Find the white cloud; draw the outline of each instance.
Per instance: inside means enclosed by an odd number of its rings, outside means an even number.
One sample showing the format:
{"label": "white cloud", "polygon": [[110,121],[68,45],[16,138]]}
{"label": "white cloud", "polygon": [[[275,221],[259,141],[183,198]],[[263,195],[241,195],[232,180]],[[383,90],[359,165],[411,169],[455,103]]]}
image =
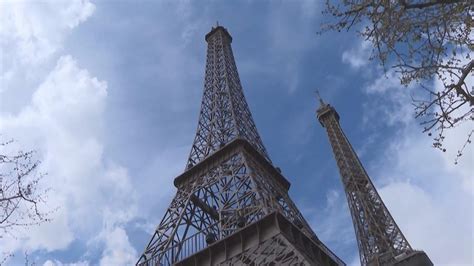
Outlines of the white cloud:
{"label": "white cloud", "polygon": [[29,96],[48,73],[49,69],[55,64],[58,54],[63,48],[63,42],[72,30],[91,16],[96,7],[89,0],[74,0],[70,1],[0,1],[0,50],[5,52],[0,53],[2,64],[0,64],[0,111],[10,111],[17,112],[30,100]]}
{"label": "white cloud", "polygon": [[[444,153],[432,148],[431,138],[421,133],[422,130],[413,116],[410,93],[414,93],[415,86],[403,87],[394,71],[388,71],[385,75],[381,75],[367,83],[364,92],[371,97],[364,105],[364,125],[374,127],[376,134],[385,134],[377,139],[384,148],[380,153],[364,157],[372,160],[365,165],[383,200],[397,223],[413,248],[424,250],[436,265],[472,265],[474,261],[473,215],[474,189],[472,178],[474,171],[472,147],[463,156],[460,164],[454,166],[454,159],[458,148],[462,146],[468,133],[473,127],[469,124],[464,124],[453,130],[446,131],[446,137],[444,145],[448,150]],[[345,234],[340,231],[349,226],[352,220],[343,221],[347,216],[338,211],[326,211],[327,217],[323,220],[324,230],[322,236],[328,239],[341,239]],[[358,60],[363,57],[356,57],[357,52],[345,55],[345,61],[356,68],[366,64]],[[328,197],[328,208],[339,202],[342,197]],[[370,154],[370,145],[364,148],[365,154]],[[387,128],[392,131],[389,133],[381,132],[381,128]],[[439,89],[442,84],[434,84]],[[376,69],[370,68],[379,73]]]}
{"label": "white cloud", "polygon": [[[12,2],[2,2],[0,5],[0,15],[2,18],[2,23],[0,23],[0,36],[2,48],[8,47],[7,63],[19,58],[20,63],[27,64],[36,64],[40,63],[61,48],[63,40],[67,31],[75,27],[80,23],[84,21],[94,12],[95,6],[87,0],[75,0],[71,1],[58,1],[26,2],[22,1]],[[10,64],[5,67],[9,68]]]}
{"label": "white cloud", "polygon": [[[414,248],[425,250],[436,265],[472,265],[473,236],[473,192],[472,187],[466,186],[467,181],[472,179],[473,165],[468,163],[454,166],[452,157],[446,156],[430,147],[430,141],[416,130],[407,129],[401,134],[399,139],[394,140],[380,161],[374,162],[377,167],[373,175],[380,177],[380,183],[386,183],[379,191],[393,215]],[[474,158],[472,154],[466,154],[465,162],[472,162]]]}
{"label": "white cloud", "polygon": [[[455,196],[452,200],[442,197],[437,196],[426,191],[421,187],[412,184],[408,182],[395,182],[384,187],[379,191],[393,215],[413,248],[424,250],[436,265],[472,265],[473,261],[472,254],[473,247],[472,230],[472,217],[466,217],[465,213],[472,213],[472,209],[464,209],[470,206],[458,200],[466,200],[472,202],[472,198],[465,195]],[[450,191],[445,193],[453,197],[452,193],[456,191]]]}
{"label": "white cloud", "polygon": [[62,263],[61,261],[57,260],[48,260],[43,263],[43,266],[89,266],[90,264],[90,263],[86,261],[82,261],[71,263]]}
{"label": "white cloud", "polygon": [[350,212],[347,205],[345,194],[341,194],[339,191],[333,190],[329,190],[326,196],[327,203],[323,213],[320,217],[328,217],[325,219],[321,219],[320,223],[315,223],[315,228],[321,228],[322,230],[318,237],[326,240],[328,244],[332,244],[335,246],[347,246],[356,244],[355,239],[354,231],[351,225],[351,219]]}
{"label": "white cloud", "polygon": [[[21,245],[32,250],[41,248],[49,251],[66,248],[73,239],[89,237],[101,231],[104,224],[114,225],[126,222],[135,215],[135,193],[126,169],[109,161],[103,157],[103,145],[101,144],[102,118],[107,92],[107,84],[90,75],[87,70],[79,68],[72,57],[64,56],[59,59],[56,66],[34,94],[31,104],[16,116],[6,115],[0,117],[2,130],[5,135],[11,135],[32,147],[37,148],[42,156],[42,169],[48,173],[42,185],[50,186],[53,190],[47,202],[50,207],[60,207],[59,211],[55,212],[52,223],[29,229],[20,236]],[[15,241],[10,238],[2,241]]]}
{"label": "white cloud", "polygon": [[[10,46],[18,48],[1,71],[1,99],[15,99],[19,95],[28,99],[15,111],[2,103],[0,114],[0,127],[3,135],[15,137],[23,147],[37,149],[40,157],[42,170],[48,173],[41,185],[53,188],[43,209],[59,208],[52,216],[52,222],[14,232],[16,238],[7,237],[0,239],[0,251],[12,252],[26,249],[30,252],[40,249],[47,251],[64,250],[74,241],[78,241],[88,247],[84,256],[88,256],[90,250],[104,248],[101,261],[103,265],[133,264],[138,256],[129,241],[124,228],[128,222],[137,217],[137,201],[145,201],[142,216],[152,215],[156,219],[156,210],[151,215],[152,207],[164,208],[172,194],[172,179],[184,166],[183,151],[168,150],[159,153],[149,166],[145,165],[142,170],[146,175],[165,179],[168,186],[156,188],[156,178],[133,184],[127,169],[111,160],[104,152],[105,147],[104,114],[107,103],[108,85],[85,69],[70,55],[59,56],[63,43],[70,30],[88,18],[95,8],[89,1],[68,2],[46,2],[27,8],[23,5],[13,6],[16,12],[9,15],[15,20],[2,29],[2,49]],[[158,66],[164,82],[178,86],[182,79],[170,70],[169,62],[175,62],[173,66],[190,66],[189,62],[180,52],[185,45],[175,47],[173,43],[164,43],[159,51],[163,52]],[[45,265],[76,265],[62,263],[54,258],[49,258]],[[29,71],[35,74],[32,82],[19,78]],[[182,38],[186,39],[195,32],[195,28],[186,28]],[[163,90],[171,94],[182,93],[189,94],[187,84],[185,90]],[[149,205],[149,197],[164,200]],[[19,37],[14,34],[17,29],[26,31]],[[87,265],[88,261],[78,261],[77,265]],[[137,195],[135,188],[141,189],[145,192]],[[168,34],[167,27],[162,27],[164,36]],[[78,255],[76,250],[70,250],[69,254]],[[176,58],[184,59],[177,62]]]}
{"label": "white cloud", "polygon": [[90,75],[87,70],[79,68],[71,56],[64,56],[59,59],[56,66],[33,95],[31,105],[27,106],[17,116],[5,115],[0,117],[3,134],[14,136],[28,146],[37,148],[43,156],[42,169],[49,173],[44,180],[43,186],[50,186],[53,190],[48,199],[48,206],[61,208],[54,215],[52,223],[47,223],[38,227],[29,228],[27,232],[19,232],[20,238],[16,240],[7,238],[1,240],[14,245],[4,245],[12,248],[45,249],[49,251],[66,248],[72,240],[79,238],[86,239],[101,231],[104,224],[113,225],[128,222],[135,214],[135,193],[126,169],[108,161],[103,156],[103,146],[101,142],[102,117],[107,93],[107,84]]}
{"label": "white cloud", "polygon": [[369,59],[371,51],[371,43],[367,41],[362,41],[358,43],[358,45],[348,50],[343,52],[342,57],[342,62],[347,63],[352,67],[356,69],[358,69],[362,67],[367,65],[370,62]]}
{"label": "white cloud", "polygon": [[[430,147],[430,140],[424,136],[413,126],[409,124],[394,137],[388,140],[386,150],[380,154],[373,154],[370,158],[375,158],[366,165],[368,172],[386,205],[407,239],[414,249],[424,250],[436,265],[472,265],[474,261],[472,250],[474,249],[473,227],[474,201],[474,189],[472,182],[473,165],[468,162],[474,162],[473,153],[465,154],[464,163],[454,166],[453,157],[437,151]],[[341,192],[329,191],[327,199],[327,207],[321,215],[316,227],[322,230],[319,235],[327,243],[343,251],[356,247],[355,237],[349,212],[341,184]],[[462,138],[450,138],[459,142]],[[462,131],[457,134],[463,135],[466,131]]]}
{"label": "white cloud", "polygon": [[[384,201],[407,238],[415,249],[424,249],[436,265],[472,265],[474,245],[473,232],[473,216],[474,188],[472,179],[474,155],[470,146],[462,158],[460,164],[455,165],[454,160],[457,150],[464,142],[468,132],[472,131],[472,126],[465,123],[454,129],[446,131],[446,137],[444,145],[447,149],[445,153],[432,148],[432,139],[421,132],[422,130],[413,116],[413,110],[409,93],[415,92],[413,86],[406,88],[400,85],[398,78],[393,71],[389,71],[386,77],[379,77],[367,86],[366,93],[371,96],[371,102],[366,110],[367,117],[372,117],[380,125],[388,125],[394,132],[390,139],[385,138],[382,145],[386,145],[385,152],[372,157],[377,158],[368,165],[369,173],[374,180]],[[434,84],[439,89],[442,84]]]}
{"label": "white cloud", "polygon": [[406,87],[400,84],[397,74],[392,70],[391,70],[384,74],[380,71],[375,71],[380,74],[377,78],[369,82],[362,90],[371,97],[371,100],[365,104],[365,110],[363,119],[364,125],[367,125],[374,122],[381,122],[391,126],[400,123],[406,125],[413,122],[412,118],[414,113],[413,106],[410,105],[411,99],[409,93],[413,88],[413,86]]}
{"label": "white cloud", "polygon": [[369,94],[380,93],[385,93],[389,91],[390,90],[396,90],[404,87],[400,83],[400,81],[397,74],[392,70],[391,70],[384,74],[380,73],[379,77],[373,81],[365,88],[364,89],[365,92]]}
{"label": "white cloud", "polygon": [[103,252],[103,255],[100,261],[100,265],[108,266],[113,265],[119,266],[120,265],[133,265],[135,262],[136,264],[137,254],[135,250],[129,242],[128,237],[126,233],[122,228],[117,227],[112,230],[108,232],[103,236],[105,245],[105,248]]}
{"label": "white cloud", "polygon": [[[89,17],[93,13],[95,6],[88,1],[79,1],[47,2],[0,2],[0,49],[9,53],[2,53],[2,62],[0,72],[1,87],[0,92],[1,105],[0,122],[1,133],[7,137],[12,137],[21,142],[23,149],[38,149],[39,156],[43,161],[43,170],[49,173],[40,185],[54,189],[47,196],[47,205],[40,206],[47,211],[60,207],[58,211],[52,213],[54,220],[39,227],[20,228],[14,232],[14,236],[8,235],[0,239],[2,252],[11,252],[17,249],[38,249],[53,250],[65,248],[75,237],[71,227],[71,219],[66,202],[68,198],[67,186],[58,186],[58,184],[64,185],[64,180],[70,180],[70,172],[60,170],[71,166],[75,155],[79,154],[81,149],[74,149],[74,144],[78,144],[74,136],[78,132],[84,132],[90,130],[77,124],[94,117],[93,113],[102,111],[103,105],[93,101],[102,101],[106,94],[106,84],[91,77],[87,71],[79,69],[74,61],[69,55],[59,59],[55,68],[44,78],[48,71],[50,61],[55,59],[54,55],[61,50],[63,41],[68,32]],[[17,115],[15,110],[9,111],[10,104],[23,97],[32,99],[29,104],[20,107]],[[92,140],[87,143],[80,143],[79,147],[83,150],[87,148],[86,144],[95,144]],[[87,101],[83,98],[74,98],[82,96],[87,97]],[[70,145],[63,148],[62,144]],[[98,107],[89,110],[88,107]],[[81,103],[85,108],[81,110]],[[36,93],[31,96],[32,90]]]}

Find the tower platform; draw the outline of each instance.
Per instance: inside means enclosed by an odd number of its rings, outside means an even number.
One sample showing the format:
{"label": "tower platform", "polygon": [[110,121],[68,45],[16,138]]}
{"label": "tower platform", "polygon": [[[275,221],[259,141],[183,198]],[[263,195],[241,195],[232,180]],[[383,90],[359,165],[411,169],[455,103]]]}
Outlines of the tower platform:
{"label": "tower platform", "polygon": [[424,251],[414,250],[408,250],[396,256],[393,256],[389,253],[378,256],[374,256],[374,257],[368,264],[368,266],[433,266],[433,264],[427,255]]}
{"label": "tower platform", "polygon": [[397,266],[433,266],[433,264],[427,255],[424,251],[412,251],[411,253],[403,254],[400,255],[396,257],[395,256],[396,262],[392,265]]}
{"label": "tower platform", "polygon": [[329,265],[340,265],[326,253],[329,250],[321,243],[316,243],[305,235],[293,224],[278,212],[273,212],[260,220],[245,227],[231,235],[180,261],[175,264],[180,266],[217,265]]}

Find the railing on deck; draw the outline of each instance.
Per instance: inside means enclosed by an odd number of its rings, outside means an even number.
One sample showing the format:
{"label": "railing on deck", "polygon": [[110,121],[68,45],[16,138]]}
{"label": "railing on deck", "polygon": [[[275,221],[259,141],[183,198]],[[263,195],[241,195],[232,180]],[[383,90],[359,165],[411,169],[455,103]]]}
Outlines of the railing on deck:
{"label": "railing on deck", "polygon": [[[163,251],[150,258],[149,259],[138,264],[140,266],[168,266],[180,261],[202,250],[208,246],[206,242],[206,238],[207,232],[201,231],[190,236],[184,240],[179,243],[177,243]],[[209,227],[212,228],[217,228],[217,223]],[[215,232],[216,237],[219,236]]]}

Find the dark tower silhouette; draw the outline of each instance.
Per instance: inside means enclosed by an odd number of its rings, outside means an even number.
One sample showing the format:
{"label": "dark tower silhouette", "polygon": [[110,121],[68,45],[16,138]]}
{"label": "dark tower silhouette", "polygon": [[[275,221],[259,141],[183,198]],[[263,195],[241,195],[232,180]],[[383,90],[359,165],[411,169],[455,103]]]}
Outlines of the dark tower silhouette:
{"label": "dark tower silhouette", "polygon": [[361,163],[358,157],[344,133],[339,123],[339,115],[331,105],[327,104],[319,97],[320,102],[320,106],[317,111],[317,117],[323,127],[326,128],[327,132],[341,176],[353,222],[359,249],[360,260],[362,265],[417,265],[422,266],[429,265],[433,265],[427,256],[423,251],[414,251],[397,225],[378,193]]}
{"label": "dark tower silhouette", "polygon": [[226,29],[221,26],[216,26],[204,37],[208,44],[203,97],[196,134],[184,173],[174,179],[174,184],[178,191],[136,265],[308,265],[345,265],[317,237],[288,195],[290,184],[281,173],[280,169],[273,166],[258,133],[245,99],[231,48],[232,38]]}

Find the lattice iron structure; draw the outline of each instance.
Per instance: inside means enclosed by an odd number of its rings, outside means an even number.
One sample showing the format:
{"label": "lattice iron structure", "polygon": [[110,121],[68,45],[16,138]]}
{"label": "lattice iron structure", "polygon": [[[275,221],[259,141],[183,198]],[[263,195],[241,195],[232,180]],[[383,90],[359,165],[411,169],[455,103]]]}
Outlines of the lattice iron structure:
{"label": "lattice iron structure", "polygon": [[339,123],[339,115],[333,107],[319,98],[320,102],[320,106],[317,111],[317,117],[321,124],[326,129],[341,176],[353,222],[359,249],[360,260],[362,265],[432,265],[425,253],[420,251],[414,251],[391,215],[381,198],[353,148],[343,131]]}
{"label": "lattice iron structure", "polygon": [[[174,180],[174,184],[177,188],[177,192],[146,248],[136,265],[172,265],[184,260],[188,262],[193,255],[225,242],[247,227],[260,223],[263,218],[275,213],[280,214],[308,239],[306,246],[312,246],[311,251],[298,253],[284,248],[292,243],[297,246],[298,240],[303,238],[296,233],[289,234],[287,240],[266,241],[243,250],[240,256],[229,257],[227,261],[219,264],[227,265],[260,263],[259,254],[274,257],[272,264],[287,265],[297,261],[304,265],[345,265],[317,237],[288,195],[290,184],[281,174],[279,169],[273,166],[255,126],[243,93],[231,47],[232,38],[226,29],[221,26],[216,26],[205,37],[208,44],[203,98],[196,135],[190,153],[185,172]],[[225,256],[230,256],[229,245],[225,244]],[[217,264],[212,258],[210,265]],[[193,265],[201,265],[195,261]],[[298,256],[306,253],[311,255]],[[238,238],[244,243],[244,239]],[[306,262],[301,261],[303,257]]]}
{"label": "lattice iron structure", "polygon": [[205,76],[204,90],[196,135],[191,150],[188,161],[188,168],[198,163],[206,157],[234,139],[241,138],[248,140],[269,162],[271,162],[255,126],[250,112],[244,96],[233,54],[231,46],[232,38],[226,29],[222,27],[215,27],[205,38],[208,43]]}

